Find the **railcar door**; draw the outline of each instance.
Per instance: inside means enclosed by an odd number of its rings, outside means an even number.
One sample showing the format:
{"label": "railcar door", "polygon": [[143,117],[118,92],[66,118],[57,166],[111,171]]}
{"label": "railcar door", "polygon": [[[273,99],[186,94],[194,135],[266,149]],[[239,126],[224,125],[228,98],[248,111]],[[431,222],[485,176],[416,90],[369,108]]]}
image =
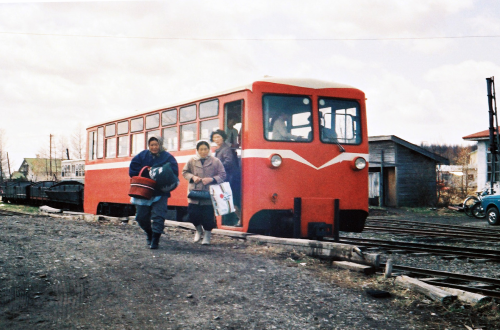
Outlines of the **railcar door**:
{"label": "railcar door", "polygon": [[224,124],[224,128],[227,135],[226,143],[228,143],[234,151],[238,161],[238,166],[231,171],[231,176],[228,180],[231,186],[233,194],[233,201],[237,212],[222,216],[222,225],[229,226],[241,226],[241,155],[242,143],[241,136],[242,124],[243,100],[239,100],[224,104],[225,113]]}

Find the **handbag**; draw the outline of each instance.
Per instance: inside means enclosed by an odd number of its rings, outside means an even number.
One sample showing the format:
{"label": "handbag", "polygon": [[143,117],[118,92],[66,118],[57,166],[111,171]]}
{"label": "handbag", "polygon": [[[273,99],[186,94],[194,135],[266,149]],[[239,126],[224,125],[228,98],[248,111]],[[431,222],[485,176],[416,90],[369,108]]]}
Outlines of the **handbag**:
{"label": "handbag", "polygon": [[210,195],[209,191],[203,190],[196,190],[194,189],[190,191],[187,197],[194,200],[206,200],[210,199]]}
{"label": "handbag", "polygon": [[146,166],[141,169],[138,175],[131,178],[130,189],[128,195],[132,197],[144,199],[151,199],[153,195],[156,185],[156,181],[149,178],[143,176],[143,172],[145,176],[148,171],[144,172],[150,168]]}
{"label": "handbag", "polygon": [[210,188],[209,186],[211,199],[214,210],[216,216],[229,214],[236,211],[235,210],[233,199],[233,194],[229,182],[224,182],[220,184],[211,185]]}

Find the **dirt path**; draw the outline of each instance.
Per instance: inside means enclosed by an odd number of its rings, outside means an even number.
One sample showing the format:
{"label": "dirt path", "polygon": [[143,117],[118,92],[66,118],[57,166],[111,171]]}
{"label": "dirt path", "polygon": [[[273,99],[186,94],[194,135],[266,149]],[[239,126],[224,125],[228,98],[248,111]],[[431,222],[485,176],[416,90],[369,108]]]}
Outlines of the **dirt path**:
{"label": "dirt path", "polygon": [[255,246],[243,241],[215,236],[211,247],[192,243],[190,231],[167,229],[168,234],[163,236],[159,250],[150,250],[146,245],[145,237],[137,226],[90,223],[42,217],[0,216],[0,329],[275,329],[419,329],[429,325],[428,318],[401,308],[398,299],[375,299],[365,294],[361,287],[352,288],[318,275],[313,267],[303,266],[289,258],[275,253],[266,253],[266,247]]}

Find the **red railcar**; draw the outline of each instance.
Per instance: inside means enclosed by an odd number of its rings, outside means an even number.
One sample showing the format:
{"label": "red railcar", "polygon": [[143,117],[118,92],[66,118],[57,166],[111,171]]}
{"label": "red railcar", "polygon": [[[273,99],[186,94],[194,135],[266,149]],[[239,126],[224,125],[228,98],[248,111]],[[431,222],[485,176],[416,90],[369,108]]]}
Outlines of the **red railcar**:
{"label": "red railcar", "polygon": [[[134,213],[127,194],[129,187],[128,167],[133,156],[146,148],[146,142],[151,135],[163,137],[165,148],[176,157],[181,171],[186,162],[195,152],[195,142],[200,139],[208,139],[211,132],[217,128],[227,129],[228,118],[232,118],[239,133],[239,146],[237,151],[241,165],[241,223],[229,217],[217,217],[218,227],[231,230],[281,236],[306,237],[331,236],[336,224],[343,231],[362,232],[368,212],[368,147],[365,96],[361,90],[346,85],[310,79],[288,79],[266,78],[244,86],[111,121],[88,127],[88,142],[84,207],[85,212],[96,214],[125,215]],[[169,200],[169,209],[177,211],[177,220],[181,219],[187,206],[187,183],[181,176],[179,185]],[[334,200],[339,200],[337,209]]]}

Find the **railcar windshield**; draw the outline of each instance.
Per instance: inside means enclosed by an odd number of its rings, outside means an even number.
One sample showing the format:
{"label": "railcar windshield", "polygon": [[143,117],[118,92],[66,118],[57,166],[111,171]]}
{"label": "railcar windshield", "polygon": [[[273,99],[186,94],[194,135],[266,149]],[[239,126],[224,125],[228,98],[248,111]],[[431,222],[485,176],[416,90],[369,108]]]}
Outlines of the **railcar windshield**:
{"label": "railcar windshield", "polygon": [[275,141],[294,141],[307,142],[312,141],[312,126],[311,121],[312,107],[312,103],[310,98],[306,96],[274,95],[264,95],[263,100],[264,124],[264,132],[266,140]]}
{"label": "railcar windshield", "polygon": [[318,98],[318,107],[320,115],[320,138],[322,142],[327,143],[357,144],[361,144],[361,123],[359,102],[351,100],[345,100],[329,98]]}

